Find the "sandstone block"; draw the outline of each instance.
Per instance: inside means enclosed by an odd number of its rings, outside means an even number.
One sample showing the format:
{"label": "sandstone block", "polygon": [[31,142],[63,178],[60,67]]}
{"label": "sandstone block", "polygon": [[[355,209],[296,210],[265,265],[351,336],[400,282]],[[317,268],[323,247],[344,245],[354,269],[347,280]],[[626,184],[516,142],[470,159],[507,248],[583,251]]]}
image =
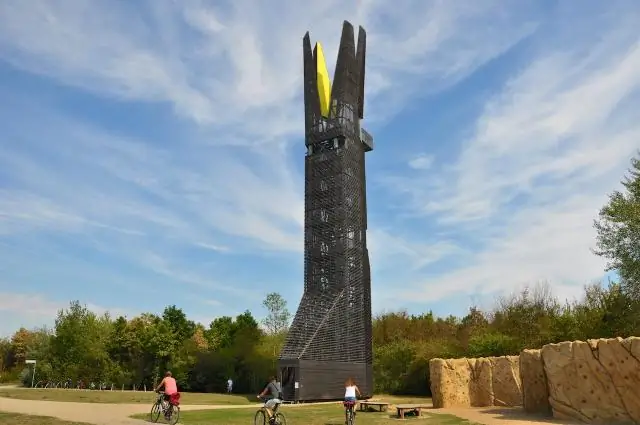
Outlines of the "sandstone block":
{"label": "sandstone block", "polygon": [[637,389],[640,385],[640,356],[634,354],[640,350],[639,338],[629,338],[625,340],[617,338],[583,341],[567,342],[545,345],[541,351],[541,355],[547,380],[549,393],[549,401],[552,408],[554,417],[577,419],[584,422],[609,424],[618,423],[640,423],[640,393]]}
{"label": "sandstone block", "polygon": [[493,396],[494,400],[493,405],[498,406],[518,406],[522,405],[522,388],[520,379],[519,364],[519,356],[505,356],[503,357],[494,357],[490,358],[492,374],[492,382]]}
{"label": "sandstone block", "polygon": [[551,415],[551,407],[549,403],[549,396],[546,376],[544,371],[544,367],[541,355],[541,350],[529,350],[527,349],[522,351],[519,358],[520,376],[522,388],[523,407],[526,413],[546,414]]}
{"label": "sandstone block", "polygon": [[436,408],[451,407],[465,407],[470,406],[469,388],[470,376],[471,374],[468,360],[464,358],[462,359],[433,359],[429,361],[432,397],[433,406]]}
{"label": "sandstone block", "polygon": [[521,388],[519,372],[519,357],[505,357],[470,359],[431,359],[430,364],[430,375],[433,404],[435,408],[450,407],[465,407],[514,406],[521,405],[522,401]]}
{"label": "sandstone block", "polygon": [[470,367],[469,397],[470,401],[470,406],[476,407],[493,406],[494,400],[492,363],[489,358],[480,358],[476,359],[470,359],[469,363]]}

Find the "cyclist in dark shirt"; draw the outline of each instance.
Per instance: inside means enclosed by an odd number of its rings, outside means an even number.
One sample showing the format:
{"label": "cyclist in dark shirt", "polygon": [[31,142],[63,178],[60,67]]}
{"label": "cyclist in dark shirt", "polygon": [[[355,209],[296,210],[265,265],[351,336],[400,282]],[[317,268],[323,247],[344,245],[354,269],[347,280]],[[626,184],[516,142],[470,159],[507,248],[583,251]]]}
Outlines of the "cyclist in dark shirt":
{"label": "cyclist in dark shirt", "polygon": [[265,404],[265,408],[266,408],[270,419],[272,416],[272,409],[277,405],[282,403],[281,396],[281,389],[279,385],[276,381],[276,377],[270,377],[269,382],[263,390],[258,396],[259,399],[264,397],[268,398]]}

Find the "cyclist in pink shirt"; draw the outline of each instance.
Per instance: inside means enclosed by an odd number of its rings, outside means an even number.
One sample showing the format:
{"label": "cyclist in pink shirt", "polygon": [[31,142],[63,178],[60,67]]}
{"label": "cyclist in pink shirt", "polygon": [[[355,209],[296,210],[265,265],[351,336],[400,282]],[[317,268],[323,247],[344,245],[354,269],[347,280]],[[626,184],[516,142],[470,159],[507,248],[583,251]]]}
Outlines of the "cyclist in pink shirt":
{"label": "cyclist in pink shirt", "polygon": [[158,392],[161,387],[164,387],[164,396],[165,400],[169,401],[172,396],[178,393],[177,384],[176,380],[172,376],[171,372],[167,371],[164,378],[161,382],[156,388],[155,391]]}

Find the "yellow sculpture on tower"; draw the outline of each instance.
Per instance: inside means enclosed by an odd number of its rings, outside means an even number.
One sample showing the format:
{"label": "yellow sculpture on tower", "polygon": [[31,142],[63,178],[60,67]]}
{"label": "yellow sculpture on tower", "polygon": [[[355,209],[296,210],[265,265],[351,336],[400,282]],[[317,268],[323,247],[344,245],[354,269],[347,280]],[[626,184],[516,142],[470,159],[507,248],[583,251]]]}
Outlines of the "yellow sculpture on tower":
{"label": "yellow sculpture on tower", "polygon": [[322,47],[318,41],[315,46],[316,54],[317,87],[319,96],[321,115],[327,118],[329,117],[331,92],[331,84]]}

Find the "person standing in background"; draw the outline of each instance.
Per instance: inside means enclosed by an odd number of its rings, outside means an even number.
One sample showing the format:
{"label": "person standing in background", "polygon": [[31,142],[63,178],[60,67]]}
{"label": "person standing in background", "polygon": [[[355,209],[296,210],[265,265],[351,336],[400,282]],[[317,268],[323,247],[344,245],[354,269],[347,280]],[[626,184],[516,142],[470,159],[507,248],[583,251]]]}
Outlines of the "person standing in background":
{"label": "person standing in background", "polygon": [[231,378],[229,378],[227,382],[227,393],[229,393],[229,395],[232,391],[233,382]]}

